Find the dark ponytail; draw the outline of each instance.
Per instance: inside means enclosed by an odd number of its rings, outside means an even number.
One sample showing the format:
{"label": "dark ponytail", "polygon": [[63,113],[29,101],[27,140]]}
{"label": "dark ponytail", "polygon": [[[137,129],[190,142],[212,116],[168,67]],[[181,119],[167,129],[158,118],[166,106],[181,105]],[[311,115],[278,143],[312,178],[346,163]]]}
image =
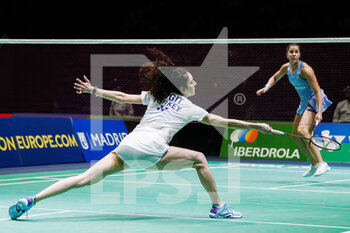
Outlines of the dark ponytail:
{"label": "dark ponytail", "polygon": [[170,68],[174,66],[174,64],[170,58],[163,52],[156,48],[147,48],[147,54],[151,61],[147,63],[140,67],[138,74],[140,81],[141,90],[148,91],[148,89],[157,102],[160,102],[166,98],[172,93],[182,94],[179,89],[187,86],[188,77],[186,76],[187,70],[183,68]]}
{"label": "dark ponytail", "polygon": [[155,67],[151,84],[150,92],[154,98],[156,102],[160,103],[162,101],[166,98],[172,93],[174,93],[182,95],[183,94],[179,91],[181,87],[185,88],[187,85],[188,77],[186,76],[187,70],[183,68],[176,68],[172,69],[168,66],[167,68],[162,70],[163,72],[160,71],[161,68]]}
{"label": "dark ponytail", "polygon": [[150,60],[151,61],[144,64],[140,67],[140,68],[138,72],[139,82],[140,80],[140,86],[143,91],[147,91],[151,89],[153,76],[156,71],[154,70],[159,66],[174,66],[174,64],[170,58],[164,53],[160,50],[156,48],[147,48],[145,52],[145,53]]}

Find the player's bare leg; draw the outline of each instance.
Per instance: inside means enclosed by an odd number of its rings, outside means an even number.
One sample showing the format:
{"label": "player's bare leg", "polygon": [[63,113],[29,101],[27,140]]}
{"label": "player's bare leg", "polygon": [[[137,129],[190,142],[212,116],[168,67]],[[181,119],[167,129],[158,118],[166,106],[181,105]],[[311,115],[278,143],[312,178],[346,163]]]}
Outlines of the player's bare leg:
{"label": "player's bare leg", "polygon": [[[330,170],[330,168],[326,162],[324,162],[321,154],[319,149],[314,145],[310,144],[309,140],[302,140],[304,141],[304,145],[308,148],[310,152],[310,157],[308,158],[312,158],[314,162],[314,164],[312,164],[316,170],[314,173],[314,176],[319,176],[325,173]],[[301,118],[298,129],[298,133],[304,137],[309,138],[311,137],[310,130],[310,129],[315,123],[315,113],[310,111],[305,111],[302,117]],[[304,175],[305,177],[310,176],[310,174],[305,173]]]}
{"label": "player's bare leg", "polygon": [[[293,139],[296,144],[301,152],[309,159],[311,164],[314,165],[318,164],[317,163],[317,158],[314,158],[314,157],[308,145],[308,141],[307,140],[296,137],[293,137]],[[294,120],[293,123],[292,134],[300,135],[302,136],[298,130],[300,129],[301,123],[300,124],[302,116],[296,115]]]}
{"label": "player's bare leg", "polygon": [[34,204],[41,200],[60,194],[74,188],[79,188],[87,185],[91,185],[101,180],[106,176],[125,169],[129,166],[124,164],[123,160],[115,153],[111,152],[83,173],[79,175],[63,179],[53,184],[40,192],[36,195],[32,197],[28,197],[20,199],[15,205],[10,206],[9,212],[11,219],[16,219],[33,207]]}
{"label": "player's bare leg", "polygon": [[160,161],[155,167],[151,167],[150,169],[154,169],[156,168],[160,170],[177,170],[192,167],[196,169],[199,178],[201,183],[204,188],[208,193],[211,199],[213,204],[221,205],[222,204],[221,200],[217,191],[216,183],[213,175],[208,165],[206,158],[203,153],[192,150],[176,147],[171,146],[168,151],[163,157]]}
{"label": "player's bare leg", "polygon": [[66,178],[59,181],[53,184],[40,192],[36,196],[36,202],[47,198],[53,196],[60,194],[74,188],[78,188],[94,184],[101,180],[106,176],[123,170],[127,168],[127,166],[119,156],[115,153],[111,152],[99,161],[96,163],[83,173],[76,176]]}
{"label": "player's bare leg", "polygon": [[[315,113],[310,111],[305,111],[301,119],[297,130],[299,135],[300,135],[306,138],[311,138],[310,129],[315,123]],[[303,140],[305,147],[309,148],[310,153],[310,157],[311,157],[315,164],[312,165],[316,165],[318,163],[323,162],[323,159],[320,152],[318,148],[312,144],[311,143],[311,148],[310,145],[309,140]]]}
{"label": "player's bare leg", "polygon": [[196,169],[199,178],[202,185],[207,192],[211,200],[213,205],[210,211],[209,216],[212,218],[241,218],[242,214],[239,212],[234,210],[228,205],[222,202],[218,193],[216,183],[213,175],[210,169],[206,158],[203,153],[187,149],[176,147],[171,146],[168,151],[163,157],[158,164],[157,164],[149,169],[172,170],[177,170],[185,168],[192,167]]}

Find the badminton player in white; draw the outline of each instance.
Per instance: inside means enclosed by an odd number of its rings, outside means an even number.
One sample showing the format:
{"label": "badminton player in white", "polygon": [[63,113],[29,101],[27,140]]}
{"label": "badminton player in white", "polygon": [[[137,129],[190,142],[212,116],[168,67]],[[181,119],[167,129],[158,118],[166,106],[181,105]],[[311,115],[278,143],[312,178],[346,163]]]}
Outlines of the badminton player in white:
{"label": "badminton player in white", "polygon": [[167,145],[174,134],[190,122],[197,121],[212,125],[233,128],[252,128],[257,129],[263,133],[271,133],[272,129],[268,124],[260,123],[253,123],[232,119],[228,119],[209,113],[200,107],[193,104],[187,97],[194,96],[196,83],[191,75],[186,69],[176,68],[171,75],[172,82],[156,68],[153,71],[150,91],[139,94],[127,94],[122,92],[105,90],[92,86],[89,80],[84,75],[84,81],[78,79],[74,86],[78,94],[89,93],[115,102],[148,105],[147,109],[139,125],[120,143],[118,147],[95,164],[82,174],[60,180],[32,197],[21,198],[16,205],[10,206],[9,213],[11,218],[16,219],[38,202],[47,198],[67,191],[71,189],[93,184],[99,181],[106,176],[134,166],[153,169],[181,169],[187,167],[195,168],[202,185],[209,195],[213,205],[209,215],[213,218],[242,218],[241,214],[222,202],[218,193],[216,183],[203,153],[191,150]]}
{"label": "badminton player in white", "polygon": [[[258,90],[256,93],[259,96],[266,93],[272,87],[287,73],[290,82],[295,88],[301,100],[294,119],[293,125],[292,134],[300,135],[306,138],[310,138],[310,129],[312,125],[322,120],[322,114],[332,103],[327,97],[319,85],[314,71],[310,65],[300,60],[301,53],[299,44],[288,44],[286,51],[286,56],[289,62],[282,65],[280,69],[270,78],[264,88]],[[315,176],[319,176],[330,170],[330,168],[327,163],[323,161],[322,157],[318,148],[313,145],[309,146],[309,140],[293,137],[299,149],[309,158],[311,164],[310,168],[303,174],[304,177]]]}

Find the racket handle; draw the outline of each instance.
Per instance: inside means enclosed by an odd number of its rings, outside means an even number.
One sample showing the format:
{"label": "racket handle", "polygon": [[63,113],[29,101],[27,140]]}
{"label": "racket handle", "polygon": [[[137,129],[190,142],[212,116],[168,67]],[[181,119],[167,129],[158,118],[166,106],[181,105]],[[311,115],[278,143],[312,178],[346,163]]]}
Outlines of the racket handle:
{"label": "racket handle", "polygon": [[283,135],[286,134],[282,131],[276,130],[272,130],[273,134]]}

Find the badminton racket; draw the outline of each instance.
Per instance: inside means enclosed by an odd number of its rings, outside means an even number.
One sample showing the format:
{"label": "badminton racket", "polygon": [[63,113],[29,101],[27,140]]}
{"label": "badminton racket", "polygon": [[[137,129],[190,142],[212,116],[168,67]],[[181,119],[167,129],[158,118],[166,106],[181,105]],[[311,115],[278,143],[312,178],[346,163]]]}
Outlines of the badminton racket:
{"label": "badminton racket", "polygon": [[[311,137],[313,137],[317,126],[319,123],[319,122],[317,119],[314,125],[313,129],[311,133]],[[309,146],[311,148],[312,143],[310,143]]]}
{"label": "badminton racket", "polygon": [[297,135],[286,133],[282,131],[277,130],[273,130],[274,135],[275,134],[282,135],[287,135],[300,138],[306,139],[310,141],[310,145],[312,144],[320,148],[331,151],[336,151],[341,149],[341,144],[335,140],[331,138],[323,136],[317,135],[313,135],[312,137],[308,138],[298,135]]}

